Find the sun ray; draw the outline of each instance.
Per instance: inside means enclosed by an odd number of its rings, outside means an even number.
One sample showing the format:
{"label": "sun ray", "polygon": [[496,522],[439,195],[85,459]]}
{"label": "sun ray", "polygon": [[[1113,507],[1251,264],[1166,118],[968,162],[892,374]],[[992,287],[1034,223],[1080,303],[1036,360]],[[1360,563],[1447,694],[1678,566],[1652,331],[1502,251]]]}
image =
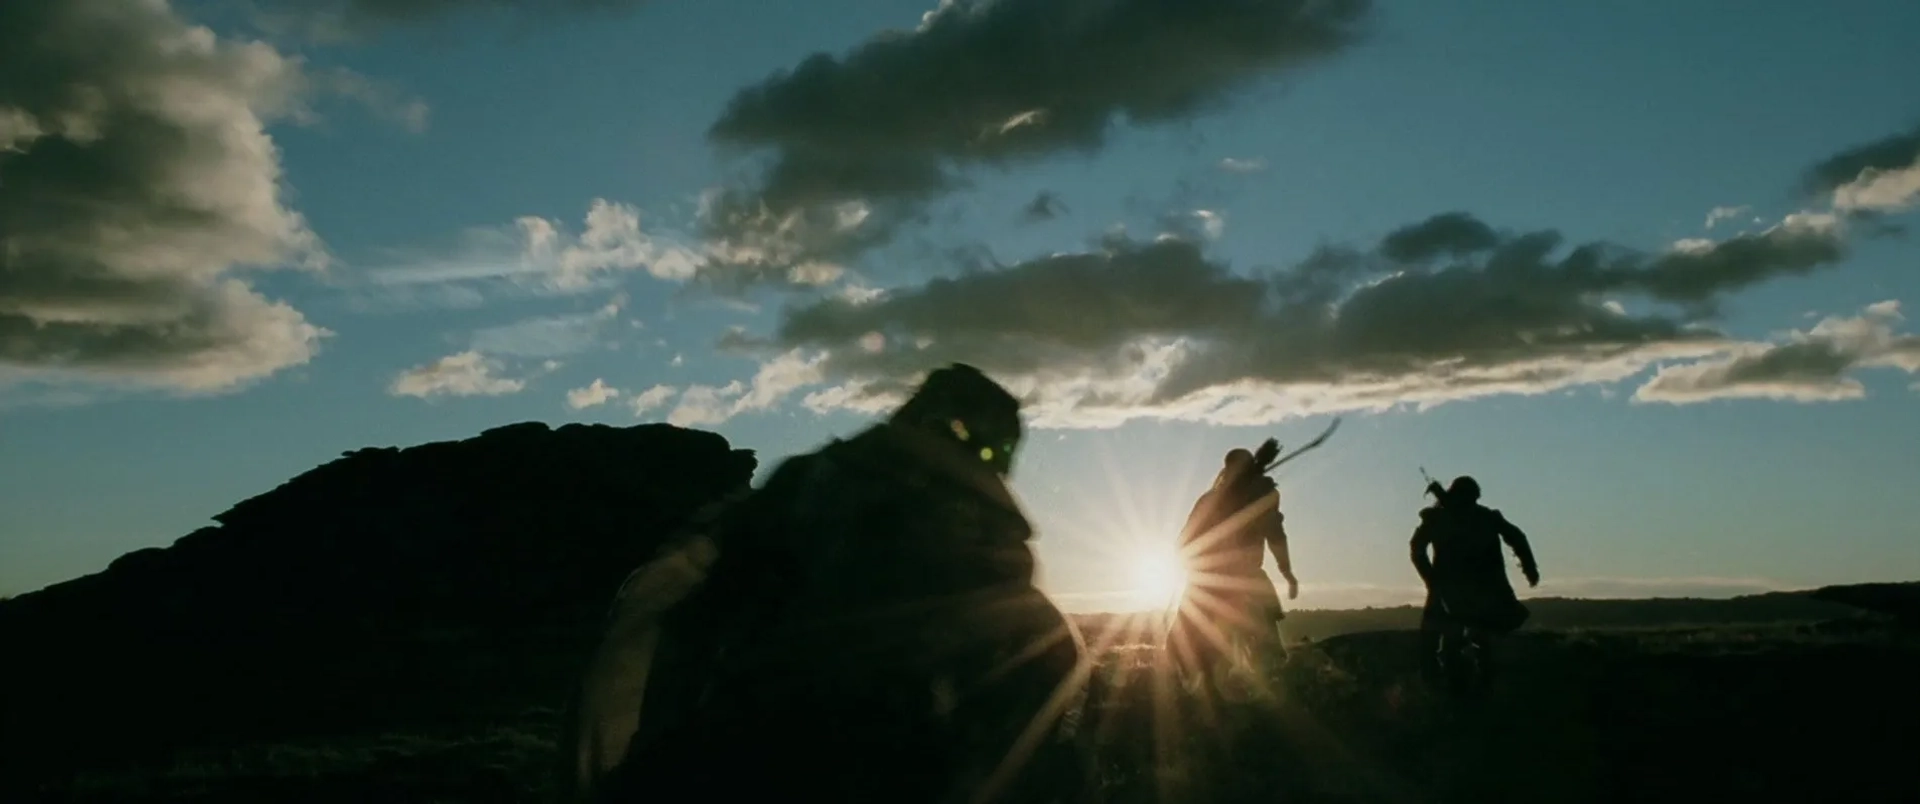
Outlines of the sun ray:
{"label": "sun ray", "polygon": [[[1241,657],[1253,629],[1275,627],[1244,610],[1241,601],[1263,583],[1271,594],[1272,578],[1218,572],[1206,555],[1273,500],[1265,499],[1234,513],[1205,533],[1181,535],[1194,502],[1213,480],[1212,459],[1196,439],[1168,443],[1150,466],[1120,459],[1109,442],[1092,445],[1087,475],[1099,475],[1102,481],[1071,488],[1064,505],[1054,502],[1035,553],[1043,562],[1052,550],[1075,551],[1107,592],[1085,594],[1109,598],[1116,607],[1085,642],[1084,661],[1041,704],[995,768],[984,795],[1000,789],[1032,758],[1040,742],[1079,700],[1081,738],[1105,745],[1115,728],[1144,729],[1151,733],[1149,762],[1163,800],[1173,800],[1202,778],[1190,775],[1205,765],[1212,739],[1226,739],[1219,727],[1231,721],[1218,694],[1242,688],[1270,705],[1283,703],[1281,684],[1264,656]],[[998,675],[1045,654],[1061,635],[1035,633],[1032,642],[994,671]],[[1228,677],[1182,671],[1224,658],[1217,667],[1230,673],[1235,686],[1219,687]]]}

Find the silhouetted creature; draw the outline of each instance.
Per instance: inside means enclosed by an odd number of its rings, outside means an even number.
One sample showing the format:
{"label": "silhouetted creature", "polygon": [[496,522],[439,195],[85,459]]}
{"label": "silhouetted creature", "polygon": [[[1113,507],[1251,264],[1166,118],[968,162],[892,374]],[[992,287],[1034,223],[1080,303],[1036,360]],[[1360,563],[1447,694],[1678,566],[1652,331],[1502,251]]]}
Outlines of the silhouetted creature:
{"label": "silhouetted creature", "polygon": [[1469,649],[1477,654],[1477,671],[1482,679],[1491,668],[1493,638],[1518,630],[1531,614],[1518,599],[1508,579],[1500,547],[1502,541],[1514,551],[1530,587],[1538,583],[1538,568],[1526,536],[1497,510],[1480,505],[1481,488],[1471,476],[1459,476],[1446,489],[1430,480],[1427,490],[1438,502],[1420,512],[1421,521],[1410,542],[1412,561],[1428,590],[1420,626],[1423,671],[1434,679],[1451,670],[1466,671],[1470,668],[1446,666],[1445,656],[1464,657]]}
{"label": "silhouetted creature", "polygon": [[1168,635],[1168,646],[1185,670],[1215,668],[1234,651],[1245,649],[1255,658],[1273,657],[1284,652],[1277,625],[1286,616],[1273,584],[1261,568],[1266,550],[1271,550],[1280,573],[1287,580],[1289,600],[1297,596],[1299,586],[1293,572],[1277,484],[1260,470],[1276,459],[1279,444],[1271,438],[1262,444],[1257,454],[1244,449],[1229,450],[1211,488],[1197,500],[1180,535],[1180,551],[1187,570],[1187,583]]}
{"label": "silhouetted creature", "polygon": [[603,649],[583,683],[578,730],[571,735],[572,797],[580,801],[791,799],[912,802],[1054,800],[1077,769],[1059,714],[1082,692],[1089,667],[1077,629],[1034,585],[1030,526],[1004,483],[1022,435],[1018,402],[971,366],[938,369],[886,423],[782,463],[762,487],[687,532],[678,546],[635,573],[621,590]]}

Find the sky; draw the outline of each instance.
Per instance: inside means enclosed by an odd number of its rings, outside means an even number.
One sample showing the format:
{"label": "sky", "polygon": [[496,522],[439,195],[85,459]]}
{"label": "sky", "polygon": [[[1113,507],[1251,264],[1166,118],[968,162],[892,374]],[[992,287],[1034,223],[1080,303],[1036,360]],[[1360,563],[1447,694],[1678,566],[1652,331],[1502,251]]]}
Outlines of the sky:
{"label": "sky", "polygon": [[1919,577],[1920,381],[1920,254],[1909,233],[1920,198],[1920,5],[1902,0],[1705,4],[1364,0],[11,0],[0,7],[0,595],[96,572],[121,553],[170,543],[226,508],[353,448],[459,439],[508,422],[672,423],[718,431],[773,465],[873,423],[930,367],[973,363],[1023,396],[1031,432],[1011,482],[1035,524],[1043,587],[1070,611],[1129,608],[1226,450],[1273,436],[1291,447],[1342,421],[1327,445],[1278,471],[1303,609],[1396,604],[1418,597],[1405,544],[1423,501],[1421,472],[1478,477],[1486,499],[1529,533],[1544,577],[1532,596],[1718,595]]}

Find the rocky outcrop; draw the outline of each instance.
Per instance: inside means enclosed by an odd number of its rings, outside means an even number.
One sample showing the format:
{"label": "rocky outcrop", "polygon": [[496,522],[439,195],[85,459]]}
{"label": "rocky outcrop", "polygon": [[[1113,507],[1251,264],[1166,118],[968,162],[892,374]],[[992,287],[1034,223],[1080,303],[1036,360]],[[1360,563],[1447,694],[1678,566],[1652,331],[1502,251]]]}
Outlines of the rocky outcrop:
{"label": "rocky outcrop", "polygon": [[171,546],[130,552],[99,573],[0,602],[0,750],[16,768],[70,754],[187,745],[204,739],[334,728],[376,730],[395,719],[483,717],[483,710],[559,704],[618,582],[694,509],[751,482],[757,459],[716,434],[656,424],[622,428],[573,424],[554,429],[537,422],[500,427],[461,441],[356,450],[229,509]]}

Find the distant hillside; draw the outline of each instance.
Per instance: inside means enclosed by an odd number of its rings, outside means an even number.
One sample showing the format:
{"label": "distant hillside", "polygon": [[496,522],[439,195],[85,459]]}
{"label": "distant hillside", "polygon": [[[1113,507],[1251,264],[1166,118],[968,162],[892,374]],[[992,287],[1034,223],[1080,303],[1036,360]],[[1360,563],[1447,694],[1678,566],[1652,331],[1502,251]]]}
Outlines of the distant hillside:
{"label": "distant hillside", "polygon": [[0,602],[0,753],[12,767],[148,744],[303,729],[377,727],[397,711],[469,716],[474,708],[552,704],[592,640],[610,595],[621,580],[693,509],[750,483],[757,459],[716,434],[656,424],[625,427],[525,423],[497,428],[463,441],[356,450],[233,507],[171,546],[129,552],[102,572]]}
{"label": "distant hillside", "polygon": [[1889,616],[1909,626],[1920,626],[1920,583],[1873,583],[1823,588],[1810,594],[1819,601],[1842,604]]}
{"label": "distant hillside", "polygon": [[[1806,592],[1776,592],[1721,599],[1675,598],[1639,599],[1602,599],[1536,598],[1525,601],[1533,615],[1526,627],[1530,630],[1615,629],[1693,625],[1700,626],[1816,622],[1862,616],[1869,608],[1851,604],[1865,594],[1846,591],[1869,588],[1906,589],[1909,595],[1920,591],[1920,583],[1832,587]],[[1421,613],[1418,605],[1350,610],[1290,610],[1282,626],[1289,638],[1320,640],[1344,634],[1417,628]],[[1089,634],[1102,632],[1130,619],[1128,614],[1086,614],[1076,619]],[[1895,591],[1878,591],[1875,599],[1894,599]]]}

